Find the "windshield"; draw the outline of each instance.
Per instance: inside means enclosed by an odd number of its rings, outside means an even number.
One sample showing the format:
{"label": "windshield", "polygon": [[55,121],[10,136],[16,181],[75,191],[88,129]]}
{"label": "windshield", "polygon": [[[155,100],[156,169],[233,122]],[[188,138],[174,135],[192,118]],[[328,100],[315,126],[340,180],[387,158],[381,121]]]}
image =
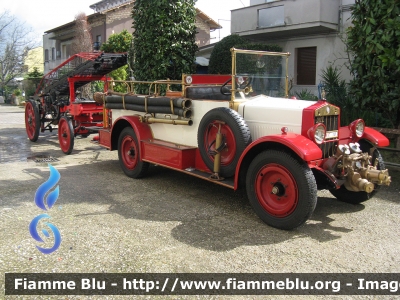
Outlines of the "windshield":
{"label": "windshield", "polygon": [[[231,86],[243,97],[251,97],[262,94],[264,95],[278,97],[288,97],[288,87],[287,66],[289,53],[285,53],[258,51],[236,49],[232,48],[232,79],[235,79]],[[235,100],[235,93],[232,93],[232,100]]]}

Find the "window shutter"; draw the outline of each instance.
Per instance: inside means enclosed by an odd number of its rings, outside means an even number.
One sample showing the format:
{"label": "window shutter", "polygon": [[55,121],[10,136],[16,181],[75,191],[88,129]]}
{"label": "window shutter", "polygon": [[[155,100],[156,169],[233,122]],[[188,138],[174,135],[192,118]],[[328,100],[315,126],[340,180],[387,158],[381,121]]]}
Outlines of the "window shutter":
{"label": "window shutter", "polygon": [[297,48],[297,85],[316,85],[316,59],[317,47],[308,47],[306,48]]}

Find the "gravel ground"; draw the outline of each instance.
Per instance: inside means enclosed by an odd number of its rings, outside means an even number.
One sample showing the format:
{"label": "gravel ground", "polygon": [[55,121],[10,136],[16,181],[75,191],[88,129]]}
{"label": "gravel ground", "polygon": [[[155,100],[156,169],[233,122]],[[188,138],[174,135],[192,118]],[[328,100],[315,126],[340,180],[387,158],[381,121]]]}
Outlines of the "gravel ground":
{"label": "gravel ground", "polygon": [[[280,272],[343,273],[385,272],[400,273],[400,230],[398,225],[400,206],[400,171],[391,170],[392,186],[382,188],[375,198],[356,206],[336,201],[328,191],[320,191],[316,209],[312,217],[304,226],[292,231],[284,231],[272,228],[261,222],[253,212],[243,192],[236,192],[184,174],[152,165],[148,176],[138,181],[125,176],[119,166],[117,152],[111,152],[91,143],[89,139],[76,139],[72,155],[66,156],[60,150],[55,132],[41,134],[37,143],[31,143],[26,138],[22,108],[0,105],[0,272],[0,287],[4,294],[4,272],[62,272],[69,273],[94,272],[139,273],[144,272],[179,273],[183,272],[262,273]],[[43,255],[35,248],[37,244],[29,234],[28,226],[32,219],[43,212],[34,203],[33,199],[36,189],[50,176],[47,163],[34,162],[33,157],[51,157],[56,159],[52,164],[62,174],[59,182],[60,194],[54,207],[48,212],[53,223],[59,228],[63,239],[60,248],[50,255]],[[7,299],[49,299],[49,297],[29,296],[7,296]],[[152,296],[146,298],[212,298],[204,296],[192,297]],[[54,296],[50,299],[85,299],[89,297]],[[253,299],[258,297],[231,297],[219,296],[214,299]],[[328,298],[352,299],[351,295]],[[304,297],[274,296],[273,299]],[[109,299],[130,298],[121,296],[108,296]]]}

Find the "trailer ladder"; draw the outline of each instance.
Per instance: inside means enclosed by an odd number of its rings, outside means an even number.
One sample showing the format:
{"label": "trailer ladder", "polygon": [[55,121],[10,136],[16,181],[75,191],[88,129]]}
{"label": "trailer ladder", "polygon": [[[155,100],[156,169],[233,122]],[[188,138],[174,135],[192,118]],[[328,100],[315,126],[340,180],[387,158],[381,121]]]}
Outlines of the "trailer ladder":
{"label": "trailer ladder", "polygon": [[66,96],[70,95],[70,89],[69,78],[74,78],[74,90],[86,84],[91,81],[99,80],[106,74],[123,66],[127,63],[127,53],[83,52],[74,55],[44,76],[37,88],[35,95],[44,95],[54,93],[58,96]]}

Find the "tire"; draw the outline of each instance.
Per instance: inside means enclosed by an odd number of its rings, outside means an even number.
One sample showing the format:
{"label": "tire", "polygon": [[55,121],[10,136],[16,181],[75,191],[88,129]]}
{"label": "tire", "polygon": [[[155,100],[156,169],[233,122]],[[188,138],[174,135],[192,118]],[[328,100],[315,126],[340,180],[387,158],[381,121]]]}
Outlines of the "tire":
{"label": "tire", "polygon": [[[374,184],[374,190],[370,193],[362,191],[356,192],[347,190],[347,188],[343,185],[338,189],[331,189],[330,192],[334,196],[340,201],[356,205],[368,200],[375,196],[379,189],[380,189],[380,185]],[[376,148],[372,156],[372,166],[377,159],[377,170],[384,170],[385,166],[384,161],[379,151]],[[372,147],[372,145],[365,141],[359,141],[360,147],[363,152],[369,152]]]}
{"label": "tire", "polygon": [[31,142],[36,142],[39,136],[40,124],[41,126],[39,110],[37,106],[37,104],[35,100],[28,100],[28,102],[26,102],[25,109],[25,123],[27,135]]}
{"label": "tire", "polygon": [[248,170],[246,181],[246,189],[249,200],[254,210],[261,220],[273,227],[281,229],[290,230],[298,227],[305,223],[310,217],[316,207],[317,199],[317,187],[315,179],[311,170],[306,163],[300,162],[291,155],[283,151],[271,150],[267,150],[257,155],[251,163]]}
{"label": "tire", "polygon": [[67,155],[71,153],[73,149],[74,145],[74,131],[72,123],[72,121],[68,118],[64,116],[60,118],[58,126],[58,137],[61,150]]}
{"label": "tire", "polygon": [[223,107],[219,107],[213,109],[206,113],[199,124],[197,140],[200,154],[206,166],[213,171],[214,167],[215,145],[215,141],[218,130],[218,125],[215,121],[221,121],[226,124],[221,125],[221,131],[223,135],[223,140],[227,146],[221,152],[221,158],[220,175],[224,177],[232,177],[235,173],[236,167],[241,154],[251,142],[251,136],[249,128],[244,119],[235,111],[229,108]]}
{"label": "tire", "polygon": [[146,173],[150,164],[141,160],[139,143],[138,142],[136,135],[131,127],[127,127],[123,129],[119,137],[118,144],[118,152],[119,162],[121,167],[123,171],[128,177],[135,178],[139,178],[143,177]]}

